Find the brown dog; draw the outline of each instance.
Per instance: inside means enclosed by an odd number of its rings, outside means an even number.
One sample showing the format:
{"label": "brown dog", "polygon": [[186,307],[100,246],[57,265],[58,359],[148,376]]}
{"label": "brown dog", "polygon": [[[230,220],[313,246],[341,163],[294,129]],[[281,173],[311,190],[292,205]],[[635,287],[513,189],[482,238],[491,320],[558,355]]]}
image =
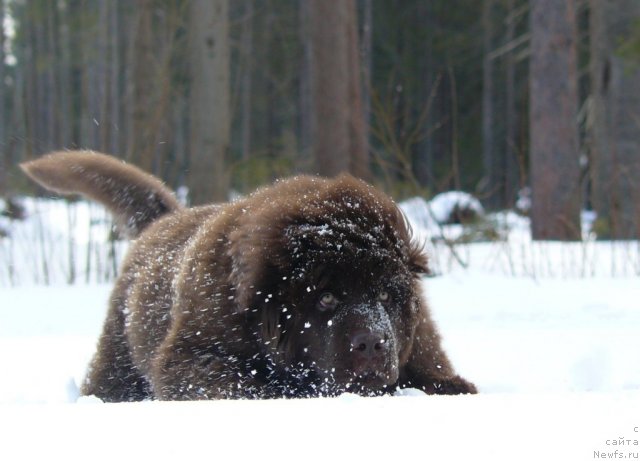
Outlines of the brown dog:
{"label": "brown dog", "polygon": [[158,179],[104,154],[82,151],[55,153],[22,165],[25,172],[45,187],[61,193],[80,193],[107,206],[131,236],[135,237],[110,299],[110,307],[96,354],[81,392],[109,401],[152,399],[262,398],[334,395],[347,391],[373,396],[403,387],[413,387],[435,394],[476,393],[475,386],[455,374],[440,344],[440,339],[421,294],[419,276],[426,271],[426,257],[413,241],[404,217],[390,198],[361,181],[345,175],[332,180],[303,176],[283,180],[232,203],[184,209]]}

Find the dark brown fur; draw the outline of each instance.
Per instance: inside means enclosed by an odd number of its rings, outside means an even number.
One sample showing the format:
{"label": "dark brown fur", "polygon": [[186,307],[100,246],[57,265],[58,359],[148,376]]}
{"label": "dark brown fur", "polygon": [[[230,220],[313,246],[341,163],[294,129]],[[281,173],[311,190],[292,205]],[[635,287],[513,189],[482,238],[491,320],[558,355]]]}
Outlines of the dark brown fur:
{"label": "dark brown fur", "polygon": [[104,203],[136,239],[132,244],[112,294],[102,337],[81,392],[110,401],[154,399],[264,398],[333,395],[348,391],[374,396],[401,387],[413,387],[440,394],[476,393],[475,387],[454,373],[422,296],[419,277],[426,269],[426,256],[411,240],[409,228],[397,206],[385,195],[349,175],[330,180],[304,176],[284,180],[230,204],[184,209],[156,178],[107,156],[88,152],[56,153],[23,165],[23,170],[43,186],[64,193],[79,193]]}

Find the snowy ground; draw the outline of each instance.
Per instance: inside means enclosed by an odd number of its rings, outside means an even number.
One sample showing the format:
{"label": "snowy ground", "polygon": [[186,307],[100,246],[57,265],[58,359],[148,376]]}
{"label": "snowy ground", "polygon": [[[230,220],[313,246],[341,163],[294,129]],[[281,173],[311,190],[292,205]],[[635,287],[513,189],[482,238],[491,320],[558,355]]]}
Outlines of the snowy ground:
{"label": "snowy ground", "polygon": [[[99,334],[110,286],[96,283],[68,286],[56,279],[51,286],[34,285],[30,274],[18,273],[12,275],[30,283],[0,283],[0,361],[3,371],[0,383],[0,460],[8,459],[249,459],[340,459],[355,455],[368,459],[485,459],[524,460],[640,459],[640,398],[640,280],[635,269],[638,260],[637,243],[620,245],[601,243],[535,245],[522,240],[522,234],[513,233],[505,244],[474,244],[460,247],[466,270],[442,249],[434,249],[434,265],[442,275],[425,280],[425,290],[448,351],[459,373],[478,384],[480,396],[433,397],[417,396],[363,398],[347,395],[339,398],[289,401],[107,404],[77,398],[77,389]],[[59,245],[54,238],[42,239],[40,252],[59,250],[69,237],[62,237]],[[77,237],[80,246],[90,248],[86,240]]]}
{"label": "snowy ground", "polygon": [[[0,381],[0,459],[41,459],[56,453],[70,459],[111,459],[126,450],[126,458],[169,459],[196,457],[218,458],[218,454],[241,458],[243,454],[269,459],[303,457],[309,451],[314,459],[332,459],[345,451],[378,459],[407,454],[421,459],[593,459],[594,451],[640,453],[639,446],[612,446],[606,442],[640,439],[634,429],[640,426],[640,282],[636,279],[534,281],[469,272],[461,272],[425,281],[429,299],[453,361],[460,373],[477,383],[482,395],[459,397],[402,397],[367,399],[351,396],[317,401],[101,404],[85,400],[75,404],[77,389],[101,326],[109,285],[8,288],[0,289],[0,356],[4,379]],[[112,444],[113,437],[128,439]]]}

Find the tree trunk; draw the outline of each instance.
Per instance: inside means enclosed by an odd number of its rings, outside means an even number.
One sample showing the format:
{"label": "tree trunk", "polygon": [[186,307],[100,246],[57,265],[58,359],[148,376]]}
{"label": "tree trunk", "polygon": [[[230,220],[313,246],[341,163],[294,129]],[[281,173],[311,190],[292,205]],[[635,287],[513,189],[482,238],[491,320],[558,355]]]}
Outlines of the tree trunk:
{"label": "tree trunk", "polygon": [[155,140],[151,128],[155,105],[155,90],[158,77],[156,73],[157,69],[154,55],[157,45],[154,41],[153,31],[152,27],[154,0],[140,0],[135,4],[136,16],[136,22],[134,26],[132,66],[133,66],[133,88],[131,113],[132,121],[127,158],[133,161],[146,171],[153,172],[154,166]]}
{"label": "tree trunk", "polygon": [[[515,58],[516,50],[512,49],[505,55],[506,63],[505,102],[506,106],[505,115],[505,149],[504,172],[504,191],[503,204],[509,208],[513,207],[517,197],[519,182],[519,168],[517,142],[517,125],[515,65]],[[517,18],[515,15],[515,0],[508,0],[508,12],[506,38],[505,43],[508,44],[512,43],[515,38],[515,29]]]}
{"label": "tree trunk", "polygon": [[367,177],[369,169],[367,157],[364,125],[361,101],[359,65],[356,27],[355,0],[329,2],[322,0],[311,0],[310,5],[310,23],[312,50],[313,100],[315,111],[313,134],[313,153],[316,171],[321,175],[332,176],[347,171],[362,177]]}
{"label": "tree trunk", "polygon": [[75,44],[81,49],[81,91],[80,136],[80,143],[83,148],[99,149],[99,91],[100,68],[99,64],[102,57],[98,49],[98,39],[97,35],[98,25],[97,17],[99,5],[95,2],[79,2],[80,14],[80,20],[83,25],[77,32],[76,38],[81,41]]}
{"label": "tree trunk", "polygon": [[50,127],[51,95],[49,87],[48,89],[51,62],[49,52],[49,41],[47,38],[46,4],[42,3],[40,4],[36,3],[34,6],[35,21],[34,28],[34,32],[36,63],[36,91],[37,97],[35,106],[36,112],[36,124],[39,135],[36,139],[35,147],[38,154],[49,150],[53,148],[52,141],[52,131]]}
{"label": "tree trunk", "polygon": [[619,52],[623,40],[640,21],[640,3],[636,0],[621,0],[615,1],[591,0],[591,93],[593,102],[591,140],[592,138],[591,169],[593,192],[593,205],[598,214],[598,231],[600,237],[616,239],[636,239],[640,238],[640,137],[640,67]]}
{"label": "tree trunk", "polygon": [[304,170],[308,169],[310,161],[312,148],[312,134],[314,123],[313,121],[315,112],[314,108],[312,90],[313,85],[312,81],[313,77],[312,72],[312,47],[309,29],[310,19],[309,0],[299,0],[299,35],[302,46],[302,58],[299,81],[299,140],[301,152],[301,163]]}
{"label": "tree trunk", "polygon": [[489,207],[495,209],[502,205],[499,200],[499,196],[497,192],[502,189],[498,179],[496,169],[497,165],[496,158],[494,138],[494,99],[493,60],[490,55],[493,50],[493,42],[492,11],[495,0],[484,0],[482,21],[483,25],[483,51],[484,55],[483,66],[482,109],[482,117],[483,163],[484,173],[483,184]]}
{"label": "tree trunk", "polygon": [[[0,146],[6,146],[5,135],[5,109],[7,106],[5,98],[5,55],[4,51],[5,43],[4,16],[5,18],[4,0],[0,0]],[[4,148],[0,150],[0,199],[6,195],[6,172],[8,164],[6,160],[6,153]]]}
{"label": "tree trunk", "polygon": [[434,184],[434,174],[433,135],[431,131],[435,125],[434,108],[433,102],[436,97],[438,83],[436,79],[434,52],[434,35],[435,26],[433,2],[417,2],[418,26],[426,29],[426,39],[422,47],[422,53],[419,59],[419,73],[421,82],[418,86],[417,95],[419,99],[417,106],[419,114],[417,118],[419,125],[415,127],[419,132],[419,139],[414,148],[413,169],[415,178],[420,186],[433,188]]}
{"label": "tree trunk", "polygon": [[47,117],[45,121],[48,128],[48,142],[47,149],[54,149],[60,147],[60,132],[59,119],[61,115],[59,111],[59,96],[57,80],[57,70],[60,64],[58,48],[57,17],[57,2],[49,2],[46,8],[43,12],[46,16],[46,26],[44,38],[46,42],[47,66],[46,86],[48,95],[48,100]]}
{"label": "tree trunk", "polygon": [[59,50],[58,83],[60,123],[60,147],[69,148],[73,147],[72,138],[72,121],[75,115],[72,110],[72,82],[71,75],[72,71],[71,52],[71,45],[69,25],[71,19],[69,9],[70,5],[66,2],[60,2],[61,8],[59,26]]}
{"label": "tree trunk", "polygon": [[242,80],[241,85],[242,89],[241,98],[242,126],[241,145],[243,162],[249,160],[251,149],[251,123],[252,119],[251,100],[253,62],[252,58],[253,54],[253,18],[254,14],[253,7],[253,0],[245,0],[244,5],[244,17],[241,34],[242,56]]}
{"label": "tree trunk", "polygon": [[190,135],[190,186],[192,202],[196,204],[208,202],[212,200],[227,200],[227,182],[225,168],[225,159],[230,137],[230,90],[229,85],[230,73],[229,62],[228,11],[228,0],[192,0],[190,7],[191,86]]}
{"label": "tree trunk", "polygon": [[350,111],[349,118],[351,153],[349,171],[358,178],[369,179],[369,153],[368,138],[369,128],[365,121],[362,103],[362,71],[358,29],[358,18],[355,0],[346,3],[347,13],[347,23],[348,41],[347,45],[349,73],[349,105]]}
{"label": "tree trunk", "polygon": [[[366,144],[364,148],[367,158],[362,159],[364,165],[368,167],[370,154],[371,122],[371,103],[372,79],[373,51],[373,9],[372,0],[363,0],[363,12],[362,37],[360,49],[361,56],[358,62],[361,62],[362,73],[362,114],[365,130],[364,137]],[[366,174],[369,174],[367,170]]]}
{"label": "tree trunk", "polygon": [[121,11],[119,2],[114,2],[110,5],[109,24],[109,42],[108,44],[110,51],[109,80],[110,84],[109,92],[110,118],[107,122],[111,125],[110,136],[108,143],[108,152],[115,154],[121,155],[120,128],[120,115],[121,111],[120,96],[120,55],[120,41],[121,37],[120,28],[120,17]]}
{"label": "tree trunk", "polygon": [[100,1],[98,5],[98,25],[96,33],[98,56],[98,72],[95,89],[98,96],[97,119],[99,123],[98,128],[98,149],[103,152],[107,152],[109,148],[111,132],[111,100],[110,95],[111,85],[110,80],[112,75],[110,69],[112,60],[110,42],[111,35],[110,24],[110,9],[114,8],[117,4],[116,2]]}
{"label": "tree trunk", "polygon": [[530,151],[532,198],[532,237],[537,240],[577,240],[581,238],[578,135],[576,122],[577,102],[576,31],[575,0],[536,0],[531,2],[530,21],[531,25],[530,90],[530,132],[531,142]]}
{"label": "tree trunk", "polygon": [[37,100],[38,102],[37,82],[38,70],[37,72],[36,62],[38,58],[36,47],[35,32],[35,4],[31,3],[25,5],[24,24],[25,43],[24,56],[25,65],[24,74],[26,78],[26,82],[24,86],[24,99],[22,102],[25,108],[24,113],[25,137],[25,158],[30,159],[37,153],[34,147],[34,140],[40,139],[39,126],[37,112]]}

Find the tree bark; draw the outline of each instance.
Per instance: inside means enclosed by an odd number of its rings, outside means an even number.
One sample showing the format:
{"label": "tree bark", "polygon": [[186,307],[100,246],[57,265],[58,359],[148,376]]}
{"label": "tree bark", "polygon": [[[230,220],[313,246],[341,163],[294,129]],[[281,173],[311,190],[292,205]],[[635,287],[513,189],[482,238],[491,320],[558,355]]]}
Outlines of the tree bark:
{"label": "tree bark", "polygon": [[318,173],[325,176],[333,176],[342,172],[350,172],[358,176],[367,178],[369,170],[363,116],[361,103],[359,65],[356,27],[355,0],[329,2],[322,0],[310,0],[310,23],[312,50],[313,105],[315,110],[314,125],[312,133],[315,168]]}
{"label": "tree bark", "polygon": [[[5,55],[4,51],[5,43],[4,16],[5,18],[4,0],[0,0],[0,146],[6,146],[5,135],[5,111],[7,106],[5,98],[6,98],[5,89]],[[6,195],[6,172],[8,163],[7,162],[5,149],[4,148],[0,150],[0,199]]]}
{"label": "tree bark", "polygon": [[601,238],[624,239],[640,239],[640,137],[640,67],[620,52],[620,45],[640,19],[640,3],[635,0],[590,0],[591,56],[591,93],[593,104],[591,127],[592,150],[591,154],[592,200],[599,221],[598,230]]}
{"label": "tree bark", "polygon": [[252,58],[253,54],[253,18],[254,14],[253,5],[253,0],[244,0],[244,17],[241,34],[242,56],[242,80],[241,85],[242,89],[241,98],[242,126],[241,144],[243,161],[249,160],[251,149],[251,131],[252,121],[251,98],[252,82],[253,62]]}
{"label": "tree bark", "polygon": [[373,7],[372,0],[363,0],[363,5],[362,36],[360,48],[360,58],[357,62],[361,62],[362,99],[362,114],[365,132],[364,137],[365,142],[364,151],[366,154],[366,158],[362,159],[363,165],[367,165],[367,171],[365,174],[369,174],[368,167],[370,155],[371,121],[371,100],[373,60]]}
{"label": "tree bark", "polygon": [[191,56],[190,165],[190,187],[192,202],[196,204],[209,202],[213,200],[227,200],[227,181],[225,169],[225,159],[229,144],[230,132],[230,113],[228,11],[228,0],[192,0],[190,7]]}
{"label": "tree bark", "polygon": [[421,48],[423,52],[419,58],[419,73],[421,82],[418,86],[417,95],[419,99],[417,106],[418,113],[416,130],[419,130],[419,139],[414,148],[413,169],[415,177],[420,186],[433,188],[434,184],[434,162],[433,135],[431,131],[435,125],[434,106],[433,102],[436,97],[438,83],[436,77],[434,53],[434,37],[435,33],[434,2],[418,2],[416,7],[419,27],[426,28],[426,38]]}
{"label": "tree bark", "polygon": [[78,28],[76,38],[80,42],[73,42],[78,46],[81,57],[81,111],[79,115],[80,144],[83,148],[100,149],[100,136],[99,132],[100,126],[100,84],[101,74],[100,63],[103,58],[98,48],[99,41],[98,34],[99,25],[98,16],[98,2],[78,2],[79,18],[84,27]]}
{"label": "tree bark", "polygon": [[110,83],[109,94],[110,118],[107,122],[111,125],[110,136],[108,142],[108,152],[116,154],[121,154],[120,129],[121,100],[120,95],[120,77],[121,73],[120,56],[121,58],[120,45],[121,34],[120,21],[121,11],[119,2],[114,2],[110,5],[109,24],[109,41],[108,45],[110,50],[109,81]]}
{"label": "tree bark", "polygon": [[315,112],[313,103],[312,90],[313,85],[312,82],[312,47],[309,29],[310,19],[309,0],[298,0],[299,14],[299,35],[302,47],[302,58],[299,83],[299,140],[302,166],[308,169],[310,161],[312,148],[312,133],[314,124],[313,120]]}
{"label": "tree bark", "polygon": [[502,189],[497,176],[496,166],[496,159],[494,137],[494,97],[493,60],[490,55],[493,50],[493,42],[492,11],[495,0],[484,0],[482,21],[483,27],[483,53],[484,53],[483,64],[482,109],[482,114],[483,166],[484,170],[483,181],[484,190],[487,197],[486,201],[490,208],[497,208],[501,205],[497,191]]}
{"label": "tree bark", "polygon": [[[503,205],[509,208],[513,207],[517,197],[519,182],[519,168],[517,142],[517,125],[515,63],[515,58],[516,50],[512,49],[506,55],[506,75],[505,102],[506,106],[505,115],[505,148],[504,171],[504,190]],[[508,12],[506,38],[505,42],[508,44],[513,42],[515,38],[515,28],[517,19],[515,15],[515,0],[508,0]]]}
{"label": "tree bark", "polygon": [[62,115],[59,110],[59,89],[57,80],[60,63],[60,57],[58,43],[58,27],[57,2],[49,2],[45,11],[43,12],[46,16],[46,36],[45,34],[47,61],[47,72],[46,85],[48,96],[47,118],[45,122],[48,128],[48,144],[47,149],[59,148],[61,144],[60,137],[60,119]]}
{"label": "tree bark", "polygon": [[71,43],[69,25],[71,18],[69,9],[70,5],[66,2],[61,2],[61,6],[59,26],[59,53],[58,80],[59,105],[60,121],[60,147],[65,148],[71,148],[73,145],[72,138],[72,121],[75,115],[72,109],[72,80]]}
{"label": "tree bark", "polygon": [[363,179],[370,179],[369,166],[368,127],[365,121],[362,100],[362,72],[360,46],[359,47],[358,18],[355,0],[346,3],[347,13],[347,23],[348,41],[347,45],[348,59],[350,111],[349,118],[351,152],[349,170],[351,174]]}
{"label": "tree bark", "polygon": [[532,200],[532,237],[537,240],[577,240],[581,238],[578,135],[576,119],[577,105],[576,30],[575,0],[533,0],[531,4],[530,18],[531,24],[530,90],[530,149]]}
{"label": "tree bark", "polygon": [[131,113],[132,121],[127,158],[137,164],[146,171],[154,172],[154,163],[155,143],[154,134],[151,129],[151,121],[154,115],[156,82],[158,81],[156,62],[154,58],[154,51],[157,45],[154,41],[152,25],[154,0],[140,0],[135,4],[136,16],[136,22],[134,27],[132,68],[133,78],[133,88]]}
{"label": "tree bark", "polygon": [[98,56],[98,60],[95,90],[98,96],[97,118],[98,122],[98,149],[103,152],[108,152],[111,129],[111,100],[110,95],[111,85],[110,81],[112,74],[110,71],[112,60],[110,42],[110,9],[116,6],[117,2],[100,1],[98,5],[98,25],[96,33]]}
{"label": "tree bark", "polygon": [[33,140],[38,139],[40,134],[37,111],[38,91],[37,79],[38,75],[36,66],[37,54],[34,26],[35,16],[34,10],[36,7],[33,3],[25,4],[24,23],[25,45],[24,54],[25,68],[24,73],[26,81],[24,87],[24,99],[22,102],[25,108],[24,113],[25,137],[25,159],[33,158],[37,152]]}

